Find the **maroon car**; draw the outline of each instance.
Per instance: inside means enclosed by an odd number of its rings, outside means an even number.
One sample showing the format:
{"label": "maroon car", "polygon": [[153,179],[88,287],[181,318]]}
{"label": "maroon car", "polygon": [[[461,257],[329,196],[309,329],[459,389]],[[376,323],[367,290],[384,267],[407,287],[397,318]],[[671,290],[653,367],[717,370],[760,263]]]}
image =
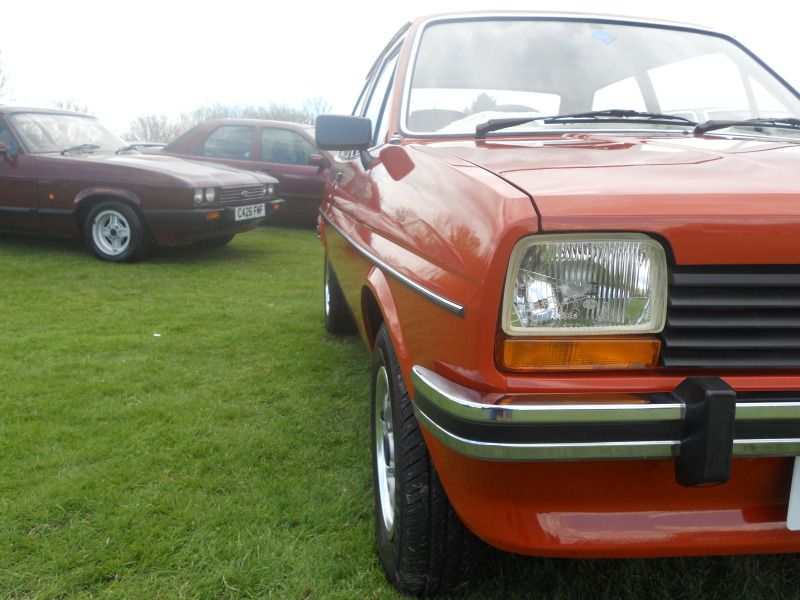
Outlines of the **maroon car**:
{"label": "maroon car", "polygon": [[219,163],[269,174],[278,179],[281,196],[286,200],[285,209],[271,221],[275,223],[315,226],[330,159],[327,153],[319,150],[316,146],[313,127],[297,123],[250,119],[213,119],[200,124],[167,145],[162,152],[183,157]]}
{"label": "maroon car", "polygon": [[166,156],[142,154],[108,131],[94,117],[67,111],[0,106],[0,230],[29,232],[60,236],[84,237],[92,251],[101,259],[119,262],[143,258],[153,243],[169,245],[192,243],[207,245],[225,245],[238,233],[254,228],[281,206],[282,201],[275,199],[276,180],[266,175]]}

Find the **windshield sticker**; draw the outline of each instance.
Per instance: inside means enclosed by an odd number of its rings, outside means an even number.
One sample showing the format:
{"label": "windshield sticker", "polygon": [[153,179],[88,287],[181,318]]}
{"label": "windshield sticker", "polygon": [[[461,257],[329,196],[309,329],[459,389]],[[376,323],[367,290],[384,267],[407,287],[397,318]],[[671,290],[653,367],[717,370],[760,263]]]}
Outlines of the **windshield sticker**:
{"label": "windshield sticker", "polygon": [[616,40],[616,36],[604,31],[596,30],[591,33],[592,38],[605,44],[610,44]]}

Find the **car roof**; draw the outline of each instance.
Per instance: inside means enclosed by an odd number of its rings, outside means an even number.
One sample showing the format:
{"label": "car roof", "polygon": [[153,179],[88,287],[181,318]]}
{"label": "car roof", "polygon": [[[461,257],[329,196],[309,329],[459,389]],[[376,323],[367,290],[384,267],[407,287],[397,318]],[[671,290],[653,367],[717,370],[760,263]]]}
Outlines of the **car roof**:
{"label": "car roof", "polygon": [[204,121],[199,125],[217,125],[221,124],[236,125],[266,125],[305,130],[314,128],[311,124],[294,122],[252,118],[212,118]]}
{"label": "car roof", "polygon": [[97,118],[90,115],[79,112],[66,110],[55,108],[29,107],[5,105],[0,104],[0,114],[30,113],[45,114],[54,114],[76,116],[91,118]]}
{"label": "car roof", "polygon": [[688,28],[717,33],[717,31],[704,25],[646,17],[629,16],[603,13],[552,11],[526,11],[482,10],[480,11],[472,11],[432,14],[415,18],[413,24],[418,25],[432,20],[471,19],[487,17],[515,17],[532,18],[590,20],[615,21],[624,23]]}

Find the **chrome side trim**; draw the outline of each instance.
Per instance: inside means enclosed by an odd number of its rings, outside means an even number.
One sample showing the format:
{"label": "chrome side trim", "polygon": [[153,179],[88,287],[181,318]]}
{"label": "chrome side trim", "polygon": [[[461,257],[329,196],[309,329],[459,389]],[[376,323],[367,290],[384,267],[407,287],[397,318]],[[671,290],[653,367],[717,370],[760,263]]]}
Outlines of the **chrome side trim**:
{"label": "chrome side trim", "polygon": [[[663,402],[653,401],[639,404],[611,403],[606,404],[543,402],[539,404],[492,404],[484,393],[457,384],[426,368],[416,365],[411,369],[411,380],[414,387],[414,408],[417,418],[434,437],[459,454],[484,460],[530,461],[642,459],[668,458],[680,455],[687,406],[681,401]],[[731,440],[735,457],[800,456],[800,401],[748,401],[737,402],[735,415],[739,437]],[[592,398],[602,398],[602,394],[592,394]]]}
{"label": "chrome side trim", "polygon": [[320,214],[328,225],[329,225],[351,245],[357,251],[376,266],[413,290],[438,306],[460,317],[465,317],[465,307],[442,296],[426,288],[400,272],[373,254],[365,248],[356,242],[329,219],[330,218],[320,210]]}

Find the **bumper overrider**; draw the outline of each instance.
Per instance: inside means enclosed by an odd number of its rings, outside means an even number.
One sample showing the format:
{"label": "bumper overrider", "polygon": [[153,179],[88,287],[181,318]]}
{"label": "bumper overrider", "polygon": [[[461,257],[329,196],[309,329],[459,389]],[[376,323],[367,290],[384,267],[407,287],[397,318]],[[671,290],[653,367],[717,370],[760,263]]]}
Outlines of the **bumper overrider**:
{"label": "bumper overrider", "polygon": [[412,368],[411,377],[414,388],[414,409],[420,423],[443,444],[460,454],[476,459],[506,461],[543,461],[675,458],[677,483],[688,486],[725,482],[729,479],[732,457],[800,456],[800,392],[737,392],[718,377],[689,377],[668,393],[641,394],[585,395],[583,401],[577,395],[503,394],[480,392],[453,382],[418,364]]}

